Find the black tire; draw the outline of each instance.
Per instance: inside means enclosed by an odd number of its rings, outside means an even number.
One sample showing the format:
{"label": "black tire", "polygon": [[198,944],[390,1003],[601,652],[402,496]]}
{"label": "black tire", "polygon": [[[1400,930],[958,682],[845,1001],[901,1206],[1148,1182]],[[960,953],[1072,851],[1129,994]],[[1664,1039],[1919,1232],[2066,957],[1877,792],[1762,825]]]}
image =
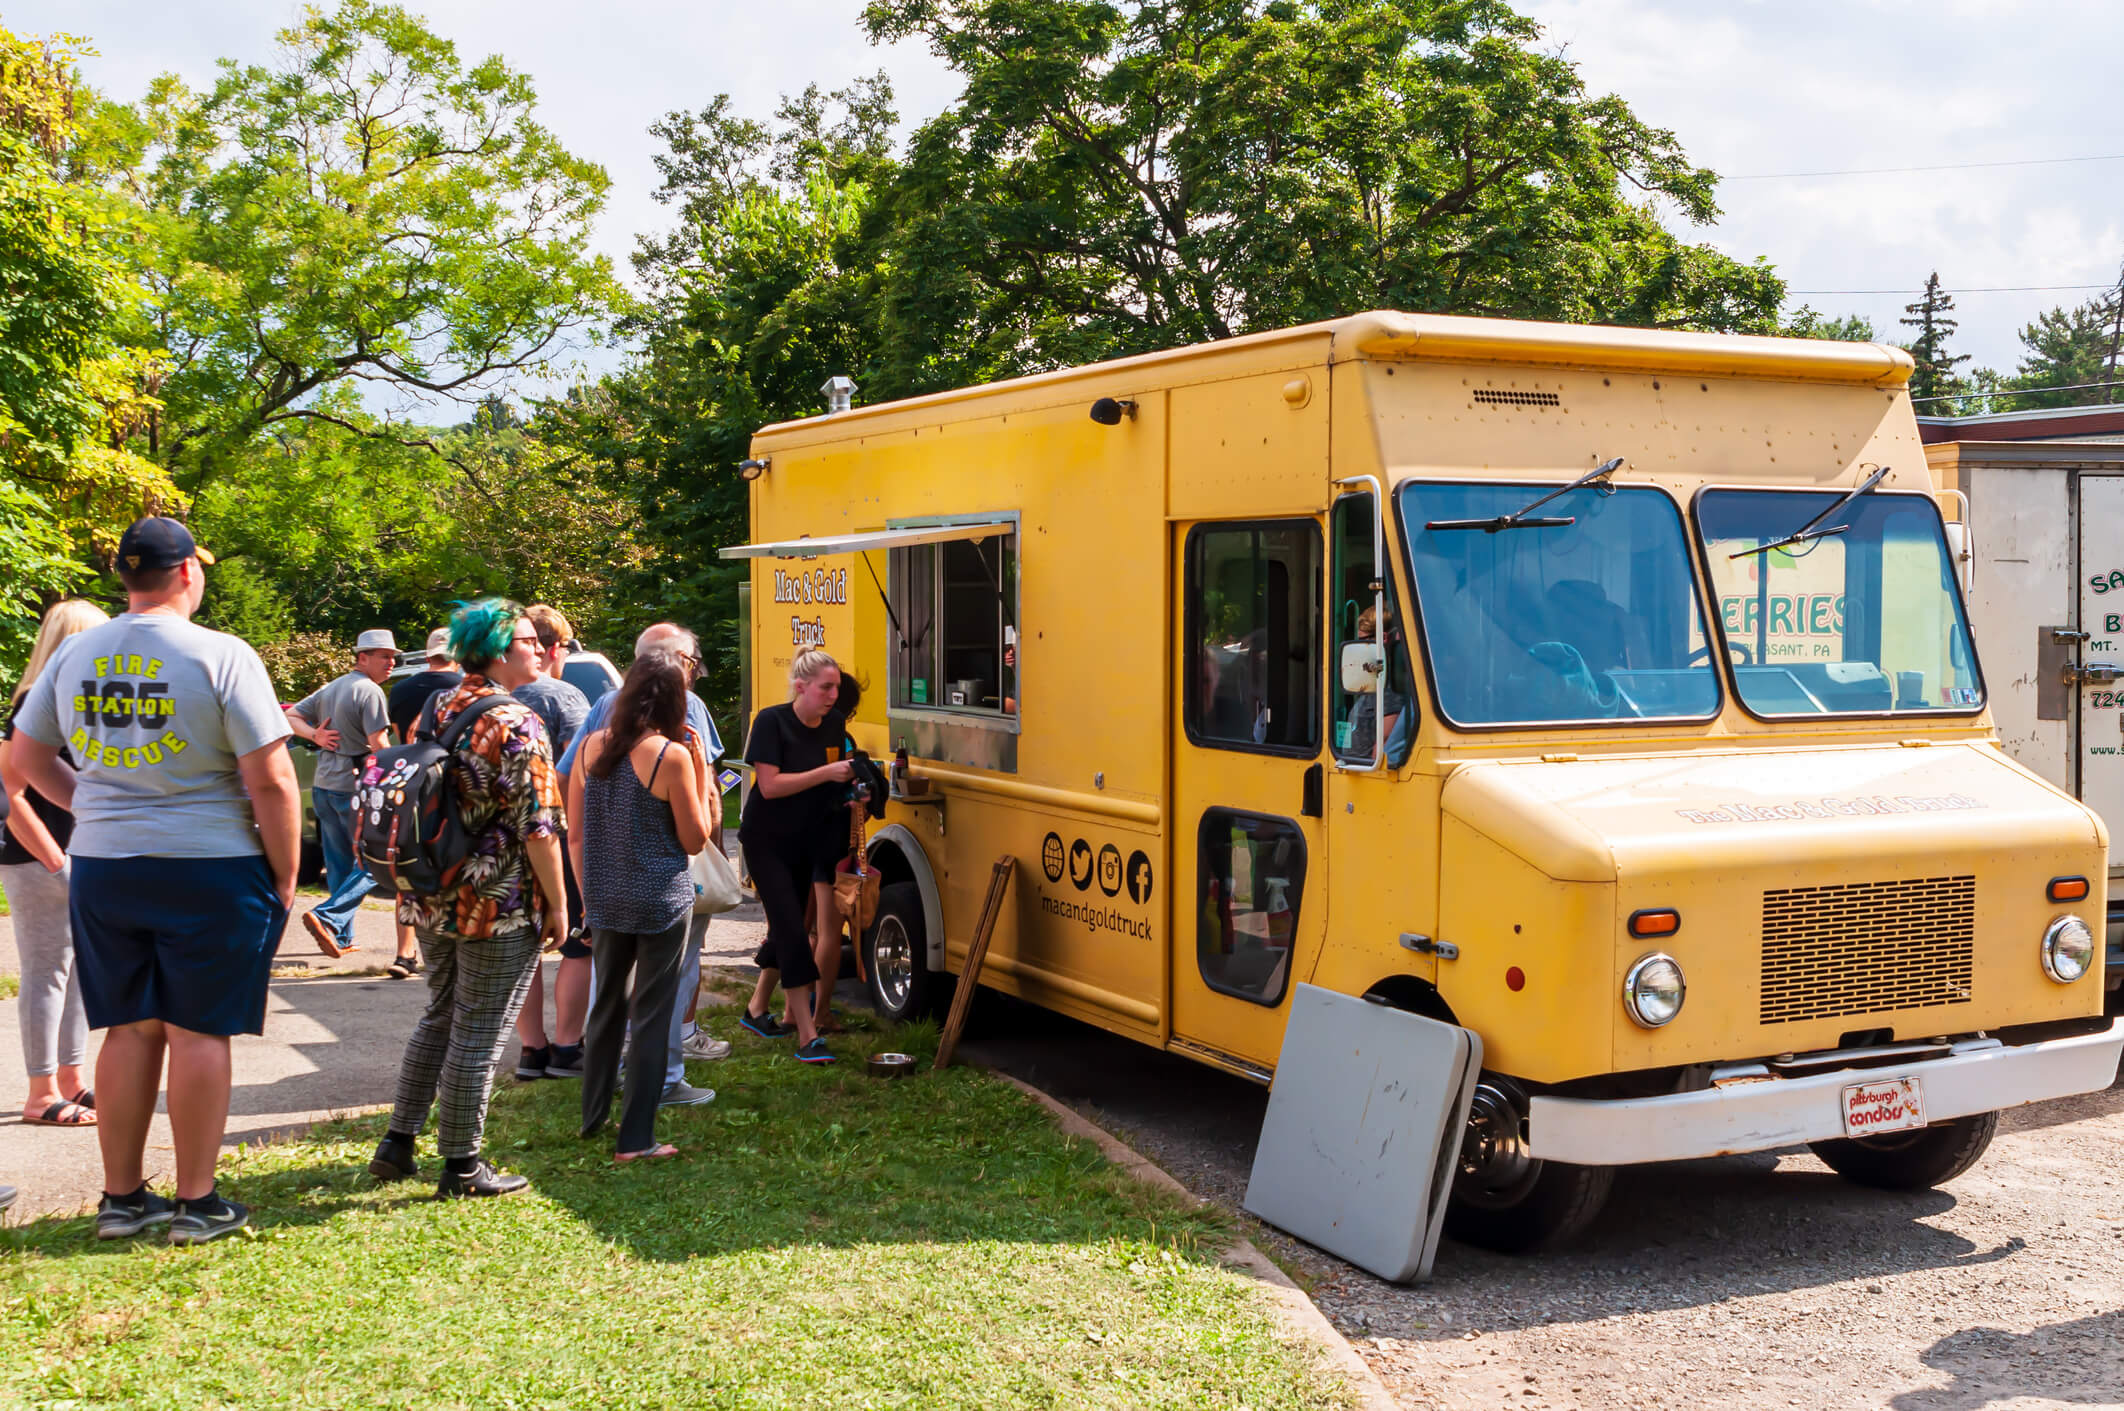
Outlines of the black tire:
{"label": "black tire", "polygon": [[1996,1132],[2000,1114],[1993,1112],[1958,1118],[1901,1133],[1857,1139],[1836,1139],[1809,1143],[1810,1149],[1838,1174],[1857,1184],[1885,1190],[1917,1190],[1935,1187],[1967,1171],[1984,1155]]}
{"label": "black tire", "polygon": [[1614,1168],[1539,1161],[1530,1177],[1508,1193],[1474,1189],[1465,1177],[1457,1181],[1446,1214],[1444,1232],[1456,1241],[1503,1253],[1521,1253],[1557,1247],[1569,1242],[1591,1225],[1604,1206],[1612,1189]]}
{"label": "black tire", "polygon": [[926,927],[919,887],[911,881],[882,886],[876,918],[862,938],[864,968],[872,1004],[880,1016],[897,1024],[937,1014],[948,991],[947,978],[927,967]]}

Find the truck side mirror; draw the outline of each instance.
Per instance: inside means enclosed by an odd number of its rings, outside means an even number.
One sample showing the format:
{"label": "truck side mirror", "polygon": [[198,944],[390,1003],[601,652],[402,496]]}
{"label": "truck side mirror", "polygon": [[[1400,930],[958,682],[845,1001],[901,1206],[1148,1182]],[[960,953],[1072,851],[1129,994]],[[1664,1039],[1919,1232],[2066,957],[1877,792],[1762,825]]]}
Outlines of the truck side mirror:
{"label": "truck side mirror", "polygon": [[1384,653],[1375,642],[1359,641],[1346,644],[1341,651],[1340,673],[1342,689],[1347,693],[1368,694],[1378,691],[1384,671]]}

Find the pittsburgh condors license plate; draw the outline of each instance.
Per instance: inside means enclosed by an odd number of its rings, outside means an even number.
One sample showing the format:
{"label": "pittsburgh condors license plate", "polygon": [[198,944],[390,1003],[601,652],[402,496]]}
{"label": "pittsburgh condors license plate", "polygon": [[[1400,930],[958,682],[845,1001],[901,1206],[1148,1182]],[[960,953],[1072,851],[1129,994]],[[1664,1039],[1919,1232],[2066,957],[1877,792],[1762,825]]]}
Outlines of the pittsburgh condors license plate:
{"label": "pittsburgh condors license plate", "polygon": [[1919,1079],[1911,1077],[1847,1086],[1842,1091],[1844,1130],[1849,1137],[1864,1137],[1924,1126],[1927,1122]]}

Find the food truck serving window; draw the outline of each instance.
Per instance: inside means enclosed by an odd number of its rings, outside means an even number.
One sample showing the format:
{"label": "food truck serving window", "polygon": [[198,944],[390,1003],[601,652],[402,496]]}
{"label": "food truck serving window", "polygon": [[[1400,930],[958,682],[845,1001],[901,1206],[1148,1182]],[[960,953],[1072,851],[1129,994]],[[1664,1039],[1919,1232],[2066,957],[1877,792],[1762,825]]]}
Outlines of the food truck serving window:
{"label": "food truck serving window", "polygon": [[1873,491],[1851,500],[1799,541],[1775,547],[1842,500],[1843,491],[1706,490],[1698,497],[1695,512],[1739,701],[1761,716],[1975,712],[1983,705],[1983,689],[1937,507],[1929,495]]}
{"label": "food truck serving window", "polygon": [[1476,726],[1709,718],[1719,709],[1719,686],[1678,505],[1656,487],[1590,485],[1547,502],[1521,523],[1492,528],[1559,486],[1554,483],[1407,483],[1398,490],[1400,517],[1408,540],[1422,639],[1440,712],[1457,725]]}
{"label": "food truck serving window", "polygon": [[1203,525],[1190,532],[1186,550],[1186,726],[1191,739],[1204,746],[1297,755],[1316,754],[1320,743],[1322,542],[1317,523],[1308,519]]}
{"label": "food truck serving window", "polygon": [[1015,533],[896,548],[889,550],[888,589],[894,627],[891,704],[898,709],[931,709],[1014,716],[1018,708],[1017,558]]}

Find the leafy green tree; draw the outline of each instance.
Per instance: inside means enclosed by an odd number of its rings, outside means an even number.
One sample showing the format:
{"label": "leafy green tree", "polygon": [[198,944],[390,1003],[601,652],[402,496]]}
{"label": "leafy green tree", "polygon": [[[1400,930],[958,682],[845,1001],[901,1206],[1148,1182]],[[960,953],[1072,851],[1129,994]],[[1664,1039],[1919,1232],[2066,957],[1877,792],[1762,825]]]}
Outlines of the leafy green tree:
{"label": "leafy green tree", "polygon": [[895,229],[883,240],[892,341],[880,391],[919,390],[1271,328],[1373,307],[1664,327],[1772,331],[1784,286],[1771,270],[1680,241],[1657,217],[1662,208],[1695,225],[1715,219],[1715,175],[1688,162],[1673,134],[1641,122],[1619,97],[1589,95],[1573,64],[1540,48],[1540,27],[1499,0],[1114,0],[872,0],[864,15],[875,40],[922,39],[965,79],[963,97],[915,134],[883,214]]}
{"label": "leafy green tree", "polygon": [[608,321],[623,299],[607,260],[589,252],[590,226],[610,184],[602,168],[570,153],[535,119],[532,83],[496,57],[469,64],[404,9],[372,0],[340,0],[282,32],[275,66],[225,64],[212,90],[198,96],[172,76],[158,81],[142,104],[106,116],[98,171],[114,191],[136,194],[155,339],[171,356],[155,445],[190,488],[231,470],[267,432],[295,421],[333,422],[354,433],[433,447],[325,393],[360,386],[365,407],[477,400],[515,376],[547,370],[570,345]]}
{"label": "leafy green tree", "polygon": [[1918,332],[1907,348],[1917,363],[1910,383],[1911,397],[1922,405],[1927,400],[1952,394],[1958,390],[1955,367],[1970,357],[1947,352],[1948,341],[1959,322],[1949,316],[1954,307],[1953,297],[1942,288],[1937,272],[1930,273],[1921,299],[1905,307],[1906,316],[1898,321]]}
{"label": "leafy green tree", "polygon": [[97,549],[111,551],[123,524],[147,509],[175,508],[175,491],[157,467],[129,450],[160,371],[155,357],[119,347],[116,336],[130,296],[113,234],[86,189],[68,179],[70,157],[79,139],[75,113],[77,85],[70,39],[37,40],[0,28],[0,676],[9,675],[24,656],[42,607],[55,596],[81,585]]}
{"label": "leafy green tree", "polygon": [[2074,308],[2053,308],[2022,328],[2019,336],[2026,353],[2007,385],[2012,388],[2047,389],[2019,391],[2011,399],[2011,409],[2019,410],[2099,404],[2110,400],[2112,389],[2090,386],[2109,379],[2112,310],[2100,298]]}
{"label": "leafy green tree", "polygon": [[1806,305],[1801,305],[1785,321],[1779,332],[1784,336],[1830,340],[1872,342],[1879,337],[1871,319],[1856,313],[1836,317],[1824,316]]}

